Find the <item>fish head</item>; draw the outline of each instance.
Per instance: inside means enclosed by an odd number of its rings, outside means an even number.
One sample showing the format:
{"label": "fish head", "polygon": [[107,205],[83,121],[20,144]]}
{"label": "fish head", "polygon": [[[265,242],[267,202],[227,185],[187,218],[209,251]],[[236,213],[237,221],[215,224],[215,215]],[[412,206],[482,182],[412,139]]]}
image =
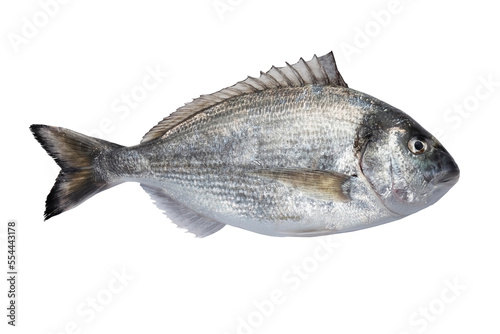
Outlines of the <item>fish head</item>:
{"label": "fish head", "polygon": [[383,112],[375,113],[367,120],[363,147],[361,151],[360,164],[361,170],[375,192],[388,210],[396,214],[406,216],[434,204],[456,184],[459,178],[459,169],[453,158],[437,139],[406,114],[392,107],[385,107]]}

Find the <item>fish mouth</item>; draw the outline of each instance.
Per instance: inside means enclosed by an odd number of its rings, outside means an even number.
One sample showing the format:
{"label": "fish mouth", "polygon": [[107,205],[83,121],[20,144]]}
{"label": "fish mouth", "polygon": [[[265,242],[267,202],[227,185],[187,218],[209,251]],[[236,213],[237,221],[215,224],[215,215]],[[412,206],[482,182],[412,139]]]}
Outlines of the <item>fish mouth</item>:
{"label": "fish mouth", "polygon": [[436,186],[441,185],[445,185],[451,187],[457,183],[459,179],[460,175],[460,171],[459,171],[458,167],[442,172],[435,177],[431,182],[432,185]]}
{"label": "fish mouth", "polygon": [[[428,196],[429,204],[430,205],[436,202],[458,182],[460,175],[460,170],[454,161],[450,161],[448,168],[442,171],[433,178],[429,183],[432,189]],[[390,169],[391,179],[391,191],[395,198],[402,203],[408,205],[413,201],[415,196],[421,196],[426,194],[424,193],[417,194],[415,190],[408,183],[408,187],[401,188],[396,186],[393,167],[391,159]]]}
{"label": "fish mouth", "polygon": [[443,171],[437,175],[431,180],[430,184],[432,188],[429,198],[429,204],[427,205],[431,205],[436,202],[448,192],[458,181],[460,176],[460,172],[458,168],[455,163],[453,168]]}

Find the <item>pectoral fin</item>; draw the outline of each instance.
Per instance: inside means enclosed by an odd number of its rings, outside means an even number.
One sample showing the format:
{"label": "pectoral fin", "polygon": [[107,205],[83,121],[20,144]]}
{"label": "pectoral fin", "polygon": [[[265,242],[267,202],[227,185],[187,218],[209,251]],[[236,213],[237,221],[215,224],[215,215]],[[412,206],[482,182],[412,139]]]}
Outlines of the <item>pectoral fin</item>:
{"label": "pectoral fin", "polygon": [[351,200],[350,196],[351,178],[353,177],[344,174],[331,171],[327,171],[307,169],[266,169],[251,172],[251,174],[267,178],[273,179],[287,185],[291,186],[313,198],[329,201],[346,202]]}

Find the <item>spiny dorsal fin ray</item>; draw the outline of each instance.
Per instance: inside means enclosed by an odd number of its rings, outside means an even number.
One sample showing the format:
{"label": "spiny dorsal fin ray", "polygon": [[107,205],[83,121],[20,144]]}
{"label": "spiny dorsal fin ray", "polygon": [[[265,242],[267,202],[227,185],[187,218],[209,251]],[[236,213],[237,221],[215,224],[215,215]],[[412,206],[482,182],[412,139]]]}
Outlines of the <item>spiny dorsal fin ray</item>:
{"label": "spiny dorsal fin ray", "polygon": [[306,62],[302,58],[296,63],[292,65],[286,63],[285,67],[278,67],[272,66],[269,71],[261,73],[259,78],[247,77],[246,79],[212,94],[203,95],[179,108],[173,113],[162,120],[147,133],[143,138],[141,143],[153,140],[162,136],[169,130],[200,112],[217,104],[225,100],[238,96],[257,92],[269,89],[274,89],[292,87],[299,87],[307,85],[326,85],[348,87],[339,72],[332,52],[320,57],[314,55],[311,60]]}

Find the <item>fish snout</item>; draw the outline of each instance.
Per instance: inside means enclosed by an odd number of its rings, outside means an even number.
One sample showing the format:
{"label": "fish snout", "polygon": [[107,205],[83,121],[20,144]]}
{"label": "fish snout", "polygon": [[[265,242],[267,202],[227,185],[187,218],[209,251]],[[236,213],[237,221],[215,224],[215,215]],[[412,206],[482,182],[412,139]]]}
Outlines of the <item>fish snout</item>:
{"label": "fish snout", "polygon": [[434,178],[433,182],[435,185],[440,184],[449,184],[450,186],[455,184],[458,180],[460,175],[460,172],[458,168],[457,169],[451,170],[446,171],[441,173]]}
{"label": "fish snout", "polygon": [[431,159],[435,163],[431,163],[431,167],[426,174],[424,171],[424,176],[429,183],[433,186],[441,188],[450,188],[454,186],[458,181],[460,176],[460,172],[459,168],[457,164],[451,155],[447,152],[445,148],[439,145],[436,149]]}
{"label": "fish snout", "polygon": [[460,176],[460,171],[458,167],[453,160],[451,164],[450,162],[447,167],[436,175],[434,177],[431,182],[432,185],[437,186],[450,188],[455,185],[458,181]]}

